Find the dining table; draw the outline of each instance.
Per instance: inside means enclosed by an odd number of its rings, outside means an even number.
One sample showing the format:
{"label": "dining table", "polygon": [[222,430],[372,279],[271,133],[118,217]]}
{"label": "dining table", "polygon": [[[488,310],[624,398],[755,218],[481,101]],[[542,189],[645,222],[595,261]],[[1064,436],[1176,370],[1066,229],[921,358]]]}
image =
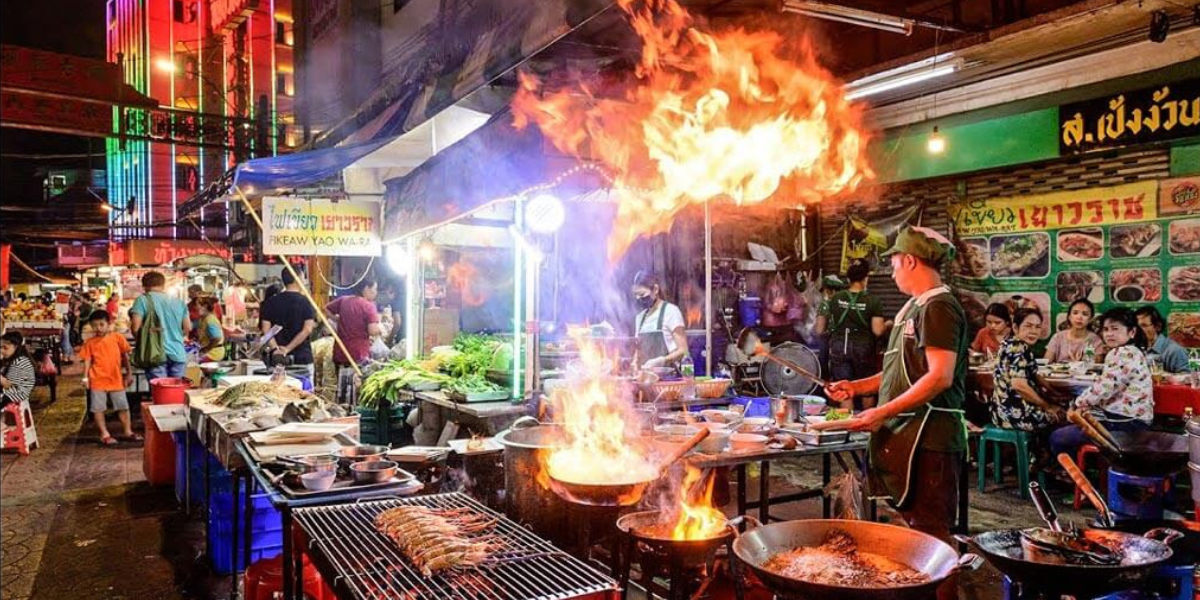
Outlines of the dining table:
{"label": "dining table", "polygon": [[[1038,372],[1039,382],[1049,391],[1047,400],[1065,405],[1093,385],[1100,374],[1093,369],[1081,374],[1052,368],[1047,365],[1039,365]],[[1153,392],[1155,403],[1155,416],[1182,417],[1186,408],[1191,408],[1195,413],[1200,413],[1200,390],[1189,385],[1170,383],[1165,382],[1153,384]],[[989,365],[971,366],[967,382],[978,398],[991,399],[994,387],[993,366]]]}

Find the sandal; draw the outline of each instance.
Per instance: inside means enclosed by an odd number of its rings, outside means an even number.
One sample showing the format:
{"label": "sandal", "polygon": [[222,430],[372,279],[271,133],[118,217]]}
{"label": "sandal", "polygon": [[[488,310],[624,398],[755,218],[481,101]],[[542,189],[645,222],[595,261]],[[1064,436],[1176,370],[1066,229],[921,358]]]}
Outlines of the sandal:
{"label": "sandal", "polygon": [[121,441],[132,442],[143,442],[144,438],[140,434],[134,433],[128,436],[122,436],[119,438]]}
{"label": "sandal", "polygon": [[117,444],[118,440],[112,436],[108,435],[101,438],[99,443],[104,446],[112,446]]}

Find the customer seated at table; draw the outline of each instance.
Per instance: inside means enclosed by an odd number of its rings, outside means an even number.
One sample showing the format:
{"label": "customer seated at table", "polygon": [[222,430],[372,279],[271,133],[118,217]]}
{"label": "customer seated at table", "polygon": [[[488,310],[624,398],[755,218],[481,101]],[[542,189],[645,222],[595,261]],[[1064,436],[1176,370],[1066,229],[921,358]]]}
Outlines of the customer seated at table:
{"label": "customer seated at table", "polygon": [[[1153,388],[1148,363],[1141,349],[1146,342],[1132,310],[1125,308],[1115,308],[1106,312],[1101,319],[1104,340],[1109,348],[1102,373],[1092,386],[1081,394],[1073,403],[1075,409],[1089,411],[1111,431],[1142,431],[1150,426],[1154,413]],[[1081,445],[1090,441],[1077,425],[1068,425],[1051,433],[1050,443],[1053,454],[1066,453],[1073,457]]]}
{"label": "customer seated at table", "polygon": [[995,355],[999,353],[1002,343],[1014,332],[1010,325],[1012,321],[1008,305],[1001,303],[992,303],[987,307],[985,315],[985,326],[978,331],[970,346],[972,351],[990,355]]}
{"label": "customer seated at table", "polygon": [[1186,349],[1163,333],[1166,324],[1163,317],[1155,306],[1143,306],[1136,311],[1138,325],[1146,336],[1147,340],[1148,353],[1156,355],[1161,363],[1163,370],[1168,373],[1190,373],[1189,360],[1189,355]]}
{"label": "customer seated at table", "polygon": [[1065,410],[1045,399],[1038,389],[1037,364],[1031,347],[1039,340],[1042,330],[1043,316],[1037,309],[1021,308],[1014,313],[1012,324],[1012,334],[1001,343],[994,373],[994,388],[990,407],[993,423],[999,428],[1036,432],[1046,431],[1054,425],[1065,422]]}
{"label": "customer seated at table", "polygon": [[1104,351],[1103,340],[1089,328],[1096,310],[1093,305],[1088,299],[1082,298],[1073,301],[1069,307],[1067,319],[1068,327],[1052,336],[1046,348],[1045,358],[1049,363],[1084,361],[1085,350],[1090,345],[1099,357]]}

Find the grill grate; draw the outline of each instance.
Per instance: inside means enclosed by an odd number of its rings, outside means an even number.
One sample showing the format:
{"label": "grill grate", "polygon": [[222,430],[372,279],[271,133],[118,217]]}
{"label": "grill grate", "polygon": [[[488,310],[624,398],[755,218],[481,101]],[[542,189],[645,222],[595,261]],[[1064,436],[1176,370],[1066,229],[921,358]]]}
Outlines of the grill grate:
{"label": "grill grate", "polygon": [[[617,588],[613,580],[585,563],[567,554],[501,515],[460,492],[418,497],[296,509],[293,516],[307,536],[311,553],[319,566],[323,557],[332,572],[326,574],[335,587],[349,592],[354,599],[373,600],[414,598],[447,599],[563,599],[611,591]],[[467,509],[497,518],[497,524],[487,532],[499,539],[499,548],[492,554],[500,561],[461,573],[426,577],[407,560],[393,542],[377,531],[372,523],[379,512],[399,506],[423,506],[436,509]]]}

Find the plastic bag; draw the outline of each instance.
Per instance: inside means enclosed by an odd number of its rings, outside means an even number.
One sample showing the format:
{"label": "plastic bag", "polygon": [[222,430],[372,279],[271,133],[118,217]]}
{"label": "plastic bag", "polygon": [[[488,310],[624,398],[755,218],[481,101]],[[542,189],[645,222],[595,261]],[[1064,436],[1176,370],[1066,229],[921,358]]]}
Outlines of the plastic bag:
{"label": "plastic bag", "polygon": [[391,349],[379,338],[375,338],[370,348],[370,356],[372,360],[386,360],[390,355]]}
{"label": "plastic bag", "polygon": [[865,519],[862,489],[862,483],[853,473],[843,473],[828,484],[823,490],[824,494],[833,500],[833,516],[838,519],[859,520]]}
{"label": "plastic bag", "polygon": [[39,369],[39,374],[46,377],[53,377],[58,375],[58,370],[52,358],[49,353],[48,353],[43,356]]}

